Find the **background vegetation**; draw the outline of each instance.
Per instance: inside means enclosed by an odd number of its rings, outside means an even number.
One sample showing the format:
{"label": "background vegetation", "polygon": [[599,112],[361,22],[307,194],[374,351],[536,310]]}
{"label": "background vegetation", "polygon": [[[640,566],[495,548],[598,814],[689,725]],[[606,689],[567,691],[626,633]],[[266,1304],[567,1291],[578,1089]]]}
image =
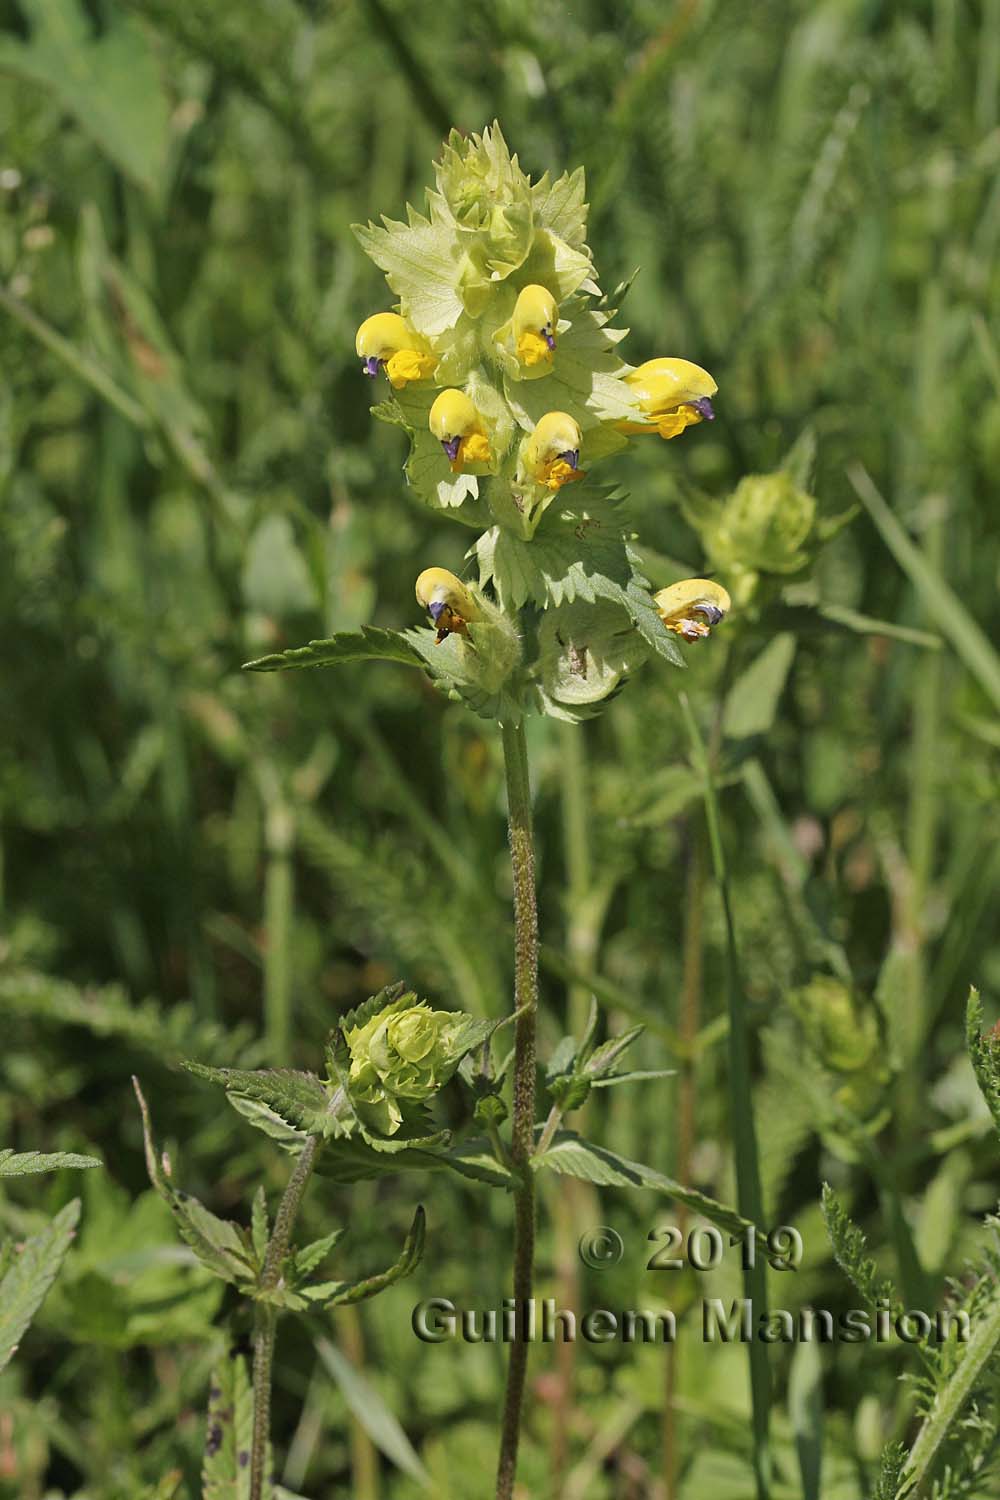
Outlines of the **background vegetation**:
{"label": "background vegetation", "polygon": [[[909,1306],[934,1307],[984,1243],[983,1215],[996,1206],[996,1144],[961,1043],[965,991],[999,987],[998,663],[986,640],[998,625],[1000,427],[1000,5],[999,0],[658,2],[271,0],[250,7],[199,0],[0,0],[0,594],[4,704],[0,767],[0,1142],[100,1155],[104,1169],[8,1183],[0,1225],[17,1237],[82,1193],[81,1230],[55,1287],[0,1385],[0,1497],[197,1494],[207,1379],[230,1303],[178,1244],[167,1210],[148,1187],[129,1075],[138,1072],[184,1183],[224,1214],[244,1213],[257,1180],[278,1192],[288,1164],[195,1079],[173,1071],[177,1060],[315,1065],[333,1016],[400,976],[438,1003],[489,1016],[509,1007],[509,901],[499,747],[493,730],[393,665],[249,680],[237,670],[246,658],[363,623],[416,624],[413,578],[432,562],[463,572],[460,538],[405,493],[402,435],[370,422],[353,332],[386,295],[348,226],[419,199],[443,135],[497,118],[528,171],[586,165],[594,252],[608,287],[641,267],[624,308],[633,362],[665,352],[695,359],[719,379],[718,420],[669,445],[642,443],[619,462],[655,586],[706,567],[691,509],[795,455],[826,517],[859,506],[802,585],[691,650],[683,683],[713,753],[743,983],[755,1026],[756,1100],[768,1220],[799,1227],[803,1268],[769,1277],[776,1305],[856,1306],[822,1225],[819,1183],[830,1180]],[[638,1066],[678,1068],[676,1079],[594,1098],[588,1133],[731,1202],[725,1039],[726,934],[678,692],[679,672],[646,668],[599,720],[579,728],[534,721],[547,1045],[597,996],[615,1024],[646,1020]],[[710,1274],[646,1271],[648,1231],[679,1216],[649,1193],[558,1186],[543,1194],[539,1293],[609,1307],[691,1307],[675,1353],[613,1345],[536,1353],[522,1466],[524,1495],[619,1500],[654,1494],[728,1500],[751,1494],[746,1353],[701,1345],[699,1299],[740,1295],[737,1260]],[[507,1291],[508,1203],[437,1177],[423,1185],[429,1251],[417,1274],[365,1308],[283,1328],[275,1374],[278,1471],[291,1492],[398,1500],[429,1493],[476,1500],[489,1488],[502,1383],[500,1348],[415,1341],[409,1311],[422,1296],[493,1307]],[[774,1348],[776,1496],[818,1495],[800,1455],[823,1451],[823,1500],[867,1496],[881,1444],[912,1432],[914,1354],[902,1347]],[[350,1221],[341,1255],[351,1276],[390,1262],[414,1213],[409,1179],[310,1190],[304,1238]],[[623,1236],[621,1264],[592,1272],[576,1259],[577,1234],[601,1223]],[[993,1493],[983,1467],[939,1494]]]}

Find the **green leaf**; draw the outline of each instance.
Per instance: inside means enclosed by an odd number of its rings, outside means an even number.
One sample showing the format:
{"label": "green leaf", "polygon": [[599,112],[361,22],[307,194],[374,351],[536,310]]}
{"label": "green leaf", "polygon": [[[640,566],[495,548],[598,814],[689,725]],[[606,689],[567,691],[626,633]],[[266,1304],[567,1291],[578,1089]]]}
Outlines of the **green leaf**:
{"label": "green leaf", "polygon": [[341,1284],[326,1305],[330,1307],[356,1303],[373,1297],[395,1282],[412,1274],[423,1257],[426,1232],[426,1217],[423,1207],[418,1205],[413,1222],[405,1240],[399,1259],[385,1271],[354,1282]]}
{"label": "green leaf", "polygon": [[34,1315],[45,1298],[71,1245],[80,1213],[80,1199],[72,1199],[45,1228],[29,1238],[14,1254],[13,1260],[0,1282],[0,1371],[10,1361]]}
{"label": "green leaf", "polygon": [[260,1185],[254,1195],[252,1202],[251,1234],[254,1250],[258,1263],[262,1265],[265,1257],[270,1235],[270,1230],[264,1186]]}
{"label": "green leaf", "polygon": [[293,1259],[293,1271],[296,1278],[304,1277],[314,1270],[333,1250],[346,1232],[346,1228],[339,1228],[296,1252]]}
{"label": "green leaf", "polygon": [[320,1336],[316,1341],[316,1349],[323,1363],[339,1387],[347,1406],[376,1446],[394,1465],[424,1488],[431,1488],[431,1480],[395,1415],[386,1404],[380,1393],[331,1341]]}
{"label": "green leaf", "polygon": [[731,689],[726,701],[724,722],[725,734],[731,738],[744,738],[767,733],[772,726],[796,649],[795,637],[789,632],[775,637],[756,658]]}
{"label": "green leaf", "polygon": [[649,1081],[676,1076],[676,1070],[668,1069],[659,1069],[655,1070],[639,1070],[616,1074],[592,1080],[592,1086],[597,1088],[610,1087],[625,1083]]}
{"label": "green leaf", "polygon": [[310,667],[339,665],[360,660],[388,660],[415,666],[424,666],[421,658],[404,636],[395,631],[364,625],[360,632],[343,632],[328,639],[311,641],[306,645],[271,654],[244,664],[243,671],[265,672]]}
{"label": "green leaf", "polygon": [[23,1153],[16,1153],[11,1149],[2,1149],[0,1153],[0,1177],[24,1175],[48,1171],[73,1168],[84,1169],[102,1165],[101,1159],[72,1153],[43,1153],[35,1151]]}
{"label": "green leaf", "polygon": [[94,37],[85,9],[74,0],[34,0],[25,10],[32,26],[30,42],[16,42],[9,34],[0,39],[0,70],[16,73],[47,88],[63,108],[73,115],[111,161],[147,191],[157,194],[162,190],[170,138],[169,106],[163,86],[158,59],[141,26],[114,10],[104,17],[105,28],[99,37]]}
{"label": "green leaf", "polygon": [[966,1012],[966,1044],[977,1082],[992,1116],[996,1129],[1000,1134],[1000,1037],[991,1032],[983,1033],[984,1020],[982,1003],[978,990],[970,986]]}
{"label": "green leaf", "polygon": [[192,1196],[175,1188],[169,1180],[166,1169],[157,1152],[148,1108],[137,1079],[133,1078],[133,1084],[141,1111],[147,1169],[151,1183],[169,1207],[181,1236],[205,1267],[223,1280],[242,1286],[253,1281],[258,1269],[246,1236],[234,1222],[220,1219]]}
{"label": "green leaf", "polygon": [[866,1244],[864,1234],[852,1221],[837,1199],[829,1183],[823,1183],[821,1203],[824,1220],[837,1262],[862,1297],[872,1306],[882,1298],[891,1303],[894,1318],[902,1308],[891,1280],[879,1276],[875,1262],[865,1254]]}
{"label": "green leaf", "polygon": [[[214,1369],[210,1386],[207,1427],[201,1478],[203,1500],[250,1500],[250,1459],[253,1431],[253,1392],[243,1358],[232,1353]],[[271,1469],[270,1446],[265,1463],[264,1496],[269,1500],[274,1496],[270,1475]]]}
{"label": "green leaf", "polygon": [[742,1235],[749,1222],[733,1209],[719,1203],[696,1190],[685,1188],[668,1177],[648,1167],[624,1158],[569,1131],[559,1131],[547,1151],[530,1159],[534,1171],[546,1166],[562,1175],[576,1177],[600,1186],[629,1186],[650,1188],[683,1204],[727,1232]]}
{"label": "green leaf", "polygon": [[965,605],[910,538],[879,492],[865,469],[859,463],[848,467],[848,478],[899,565],[907,574],[928,612],[995,707],[1000,710],[1000,657],[981,627],[971,618]]}
{"label": "green leaf", "polygon": [[334,1127],[335,1116],[331,1109],[335,1099],[317,1076],[309,1072],[285,1069],[244,1070],[231,1068],[216,1068],[186,1059],[182,1064],[187,1071],[198,1077],[222,1085],[229,1097],[234,1095],[261,1103],[292,1128],[309,1134],[322,1135]]}

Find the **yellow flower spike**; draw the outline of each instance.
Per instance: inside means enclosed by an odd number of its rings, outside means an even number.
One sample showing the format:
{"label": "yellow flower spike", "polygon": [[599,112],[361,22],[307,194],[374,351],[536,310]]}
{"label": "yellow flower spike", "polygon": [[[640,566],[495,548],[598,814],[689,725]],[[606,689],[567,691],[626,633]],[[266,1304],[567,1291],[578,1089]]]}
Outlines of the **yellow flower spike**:
{"label": "yellow flower spike", "polygon": [[380,369],[384,369],[393,387],[399,390],[411,382],[429,379],[436,369],[437,361],[427,350],[420,338],[399,314],[391,313],[380,313],[371,316],[362,323],[356,335],[356,352],[363,361],[362,372],[374,379]]}
{"label": "yellow flower spike", "polygon": [[554,411],[545,414],[539,421],[527,442],[524,453],[524,465],[531,478],[553,491],[558,491],[564,484],[585,478],[585,473],[578,467],[582,436],[580,427],[572,416],[566,412]]}
{"label": "yellow flower spike", "polygon": [[493,458],[478,411],[467,395],[456,389],[446,389],[437,396],[430,410],[428,420],[430,431],[440,441],[454,473],[461,473],[472,464],[489,464]]}
{"label": "yellow flower spike", "polygon": [[687,579],[668,586],[654,595],[654,602],[667,629],[692,642],[708,636],[712,627],[718,625],[730,610],[731,602],[729,594],[721,585],[707,579]]}
{"label": "yellow flower spike", "polygon": [[559,310],[556,300],[546,287],[536,284],[530,284],[522,289],[518,296],[511,321],[511,328],[518,360],[525,366],[532,367],[544,363],[551,365],[556,344],[555,334]]}
{"label": "yellow flower spike", "polygon": [[467,625],[480,617],[480,612],[469,591],[453,573],[440,567],[432,567],[423,571],[417,579],[415,589],[417,601],[431,616],[437,628],[437,644],[441,643],[450,633],[467,634]]}
{"label": "yellow flower spike", "polygon": [[677,436],[689,426],[704,420],[713,421],[715,416],[711,398],[719,388],[709,373],[692,362],[683,359],[662,357],[648,361],[624,377],[645,420],[636,422],[626,421],[619,424],[619,429],[631,435],[656,432],[665,440]]}

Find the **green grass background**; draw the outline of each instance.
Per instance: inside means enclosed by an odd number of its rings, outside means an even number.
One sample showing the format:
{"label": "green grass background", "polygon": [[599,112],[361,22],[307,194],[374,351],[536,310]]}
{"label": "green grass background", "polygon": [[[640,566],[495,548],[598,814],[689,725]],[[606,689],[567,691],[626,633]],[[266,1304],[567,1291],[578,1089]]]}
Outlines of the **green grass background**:
{"label": "green grass background", "polygon": [[[1000,3],[996,0],[756,0],[552,4],[545,0],[271,0],[248,7],[218,0],[0,0],[0,1141],[23,1148],[94,1150],[105,1171],[10,1187],[0,1221],[15,1236],[80,1190],[84,1225],[63,1275],[0,1388],[0,1497],[132,1500],[173,1472],[196,1494],[207,1377],[231,1305],[185,1257],[145,1178],[129,1073],[140,1073],[180,1181],[225,1214],[245,1214],[256,1182],[280,1192],[286,1162],[175,1059],[316,1064],[332,1017],[399,976],[441,1004],[497,1015],[510,1005],[509,889],[498,735],[401,667],[372,665],[268,679],[240,677],[242,660],[336,630],[418,623],[412,580],[430,563],[463,570],[463,536],[405,493],[401,434],[372,423],[353,347],[357,323],[389,301],[348,226],[419,201],[447,128],[478,129],[495,117],[530,173],[586,166],[593,250],[606,288],[640,270],[623,309],[632,363],[666,352],[697,360],[719,380],[718,420],[670,444],[640,443],[616,463],[656,587],[705,566],[678,502],[725,496],[745,473],[774,470],[797,439],[816,443],[810,487],[828,516],[856,504],[862,464],[916,550],[893,549],[865,507],[821,554],[810,599],[934,639],[852,630],[815,614],[734,619],[690,654],[682,684],[714,745],[740,960],[754,1030],[755,1092],[767,1214],[803,1233],[803,1268],[770,1278],[776,1305],[851,1306],[819,1218],[819,1182],[831,1179],[912,1305],[937,1306],[996,1203],[996,1153],[961,1044],[966,987],[1000,988],[996,631],[1000,533]],[[704,869],[702,813],[677,696],[681,673],[648,666],[595,723],[529,725],[538,807],[544,1046],[552,1047],[595,987],[613,1029],[646,1018],[639,1066],[685,1066],[677,1036],[700,993],[691,1070],[695,1149],[679,1143],[680,1080],[606,1092],[588,1107],[587,1131],[615,1149],[733,1200],[724,1031],[726,942],[721,903]],[[580,1346],[570,1389],[552,1350],[534,1359],[523,1462],[524,1495],[553,1496],[563,1443],[564,1500],[751,1496],[746,1351],[703,1348],[696,1323],[700,1297],[739,1295],[737,1261],[706,1275],[647,1272],[648,1231],[677,1214],[640,1192],[558,1191],[543,1194],[539,1291],[595,1306],[694,1306],[672,1365],[662,1350]],[[409,1309],[426,1295],[490,1307],[507,1291],[510,1205],[471,1185],[399,1178],[347,1191],[318,1183],[306,1204],[306,1236],[349,1222],[338,1268],[358,1276],[394,1257],[418,1195],[428,1207],[429,1252],[414,1278],[324,1330],[376,1393],[362,1403],[384,1447],[388,1412],[401,1421],[441,1496],[477,1500],[490,1489],[504,1368],[499,1348],[416,1343]],[[819,1380],[826,1500],[861,1500],[882,1442],[912,1430],[906,1349],[836,1346],[810,1356],[774,1348],[776,1496],[806,1496],[793,1436]],[[274,1416],[279,1473],[294,1492],[403,1500],[427,1492],[378,1452],[303,1324],[281,1332]],[[882,1037],[859,1137],[837,1126],[837,1088],[787,995],[839,967]],[[574,1234],[604,1222],[623,1235],[622,1264],[596,1273],[575,1263]],[[794,641],[751,682],[743,719],[722,707],[775,636],[791,629]],[[673,1390],[672,1465],[662,1463],[664,1387]],[[441,1111],[462,1126],[457,1090]]]}

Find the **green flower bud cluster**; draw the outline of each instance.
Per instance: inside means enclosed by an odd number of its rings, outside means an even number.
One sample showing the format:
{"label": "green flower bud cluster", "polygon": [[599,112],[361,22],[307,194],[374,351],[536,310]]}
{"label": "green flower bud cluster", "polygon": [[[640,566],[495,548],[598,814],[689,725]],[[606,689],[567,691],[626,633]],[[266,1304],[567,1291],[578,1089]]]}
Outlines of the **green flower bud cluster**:
{"label": "green flower bud cluster", "polygon": [[841,1079],[837,1094],[838,1102],[862,1115],[871,1113],[889,1076],[877,1012],[871,1002],[866,1002],[840,980],[828,975],[817,975],[805,986],[790,993],[789,1002],[802,1027],[810,1049],[821,1064]]}
{"label": "green flower bud cluster", "polygon": [[489,717],[534,710],[576,720],[595,710],[651,654],[681,665],[677,636],[696,641],[722,619],[729,595],[711,581],[699,580],[686,615],[665,614],[637,569],[616,497],[591,479],[593,468],[634,440],[675,437],[714,416],[715,380],[690,360],[662,357],[633,369],[618,350],[626,330],[613,328],[587,242],[583,171],[531,182],[495,125],[467,139],[453,131],[438,163],[426,215],[408,207],[406,220],[355,227],[361,245],[384,273],[396,309],[372,312],[359,326],[356,343],[364,374],[386,386],[372,414],[407,431],[407,482],[428,506],[480,533],[468,556],[479,569],[476,583],[429,567],[418,580],[417,595],[436,628],[408,636],[443,689]]}
{"label": "green flower bud cluster", "polygon": [[702,500],[684,505],[686,518],[700,536],[710,566],[726,575],[735,606],[745,610],[760,597],[767,586],[778,587],[809,571],[820,548],[848,518],[849,514],[832,520],[818,517],[816,499],[799,486],[790,472],[779,470],[769,474],[745,476],[729,497],[720,502]]}
{"label": "green flower bud cluster", "polygon": [[484,1025],[463,1013],[434,1010],[409,991],[369,1014],[366,1006],[341,1028],[350,1056],[347,1083],[351,1101],[366,1126],[386,1137],[397,1133],[418,1106],[426,1102],[452,1078],[466,1054],[483,1038]]}

